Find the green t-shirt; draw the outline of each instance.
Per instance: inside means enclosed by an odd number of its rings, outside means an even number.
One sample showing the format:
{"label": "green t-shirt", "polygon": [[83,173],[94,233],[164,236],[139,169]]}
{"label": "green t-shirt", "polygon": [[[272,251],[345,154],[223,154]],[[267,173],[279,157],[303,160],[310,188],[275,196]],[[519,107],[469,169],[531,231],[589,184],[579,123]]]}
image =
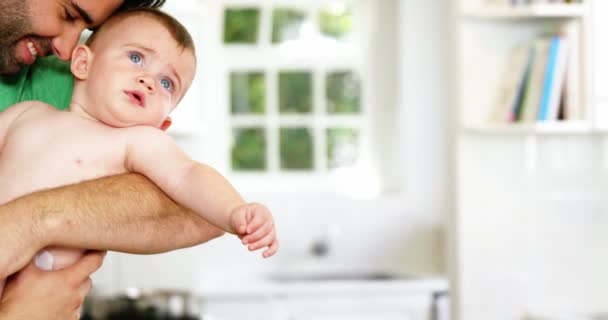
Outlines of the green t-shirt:
{"label": "green t-shirt", "polygon": [[54,106],[59,109],[67,109],[71,98],[73,85],[73,77],[70,71],[69,63],[60,60],[54,56],[49,57],[38,58],[33,66],[23,67],[18,74],[10,76],[0,76],[0,112],[4,110],[8,107],[19,102],[29,100],[39,100]]}

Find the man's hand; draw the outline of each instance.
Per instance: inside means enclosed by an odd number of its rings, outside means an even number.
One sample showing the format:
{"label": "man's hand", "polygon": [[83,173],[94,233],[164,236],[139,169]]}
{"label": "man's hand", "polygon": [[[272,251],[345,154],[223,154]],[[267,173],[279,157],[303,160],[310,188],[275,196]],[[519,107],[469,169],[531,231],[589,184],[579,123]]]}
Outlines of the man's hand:
{"label": "man's hand", "polygon": [[9,279],[0,303],[0,319],[5,320],[41,319],[50,320],[79,320],[79,308],[92,286],[90,275],[97,270],[102,264],[106,252],[93,251],[88,253],[80,260],[73,265],[64,269],[56,271],[40,271],[32,262],[24,269]]}
{"label": "man's hand", "polygon": [[268,247],[261,255],[265,258],[270,257],[276,253],[279,245],[276,236],[275,226],[272,215],[266,207],[257,203],[248,203],[237,207],[231,212],[230,223],[233,229],[236,230],[237,234],[241,239],[243,244],[247,246],[250,251],[257,250],[261,248]]}

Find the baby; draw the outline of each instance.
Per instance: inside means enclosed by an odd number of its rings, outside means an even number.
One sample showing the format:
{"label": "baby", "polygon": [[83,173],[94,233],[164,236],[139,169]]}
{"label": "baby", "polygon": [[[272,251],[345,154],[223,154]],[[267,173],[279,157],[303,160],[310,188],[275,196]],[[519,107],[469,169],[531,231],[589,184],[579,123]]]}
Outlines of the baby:
{"label": "baby", "polygon": [[[238,235],[250,251],[264,248],[263,257],[270,257],[278,250],[278,243],[272,215],[262,204],[245,203],[237,191],[215,170],[188,157],[164,131],[171,125],[168,115],[184,95],[193,80],[196,64],[195,51],[191,36],[181,24],[166,14],[154,9],[137,9],[116,14],[89,37],[86,45],[78,45],[72,53],[71,70],[74,76],[74,89],[69,111],[59,111],[43,102],[31,101],[16,104],[0,114],[0,204],[35,191],[128,172],[135,172],[145,175],[175,201],[199,214],[206,220],[225,231]],[[74,263],[84,250],[58,247],[60,242],[38,254],[35,262],[43,269],[60,269]],[[0,278],[0,296],[5,282]]]}

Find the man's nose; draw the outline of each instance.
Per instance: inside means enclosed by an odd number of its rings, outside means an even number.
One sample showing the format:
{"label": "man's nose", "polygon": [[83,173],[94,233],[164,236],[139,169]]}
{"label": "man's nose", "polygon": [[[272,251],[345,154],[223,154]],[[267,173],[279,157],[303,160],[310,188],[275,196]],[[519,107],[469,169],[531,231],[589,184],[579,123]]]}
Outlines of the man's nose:
{"label": "man's nose", "polygon": [[72,27],[74,28],[67,29],[60,35],[52,39],[52,49],[53,53],[60,59],[65,61],[69,61],[71,57],[72,52],[79,40],[81,34],[84,28],[76,27]]}

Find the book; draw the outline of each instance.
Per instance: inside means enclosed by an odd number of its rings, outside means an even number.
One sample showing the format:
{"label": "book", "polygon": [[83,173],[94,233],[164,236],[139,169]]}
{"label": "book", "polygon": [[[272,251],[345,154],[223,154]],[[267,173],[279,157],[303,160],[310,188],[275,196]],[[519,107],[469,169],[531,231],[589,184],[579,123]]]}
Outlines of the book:
{"label": "book", "polygon": [[517,107],[521,100],[522,89],[521,84],[526,75],[526,71],[528,68],[530,56],[530,47],[527,45],[522,45],[514,48],[507,56],[502,78],[497,89],[497,107],[490,116],[490,122],[497,122],[501,123],[514,121]]}
{"label": "book", "polygon": [[537,115],[539,111],[541,95],[548,58],[549,52],[549,47],[551,39],[548,37],[541,37],[534,40],[532,44],[533,51],[532,66],[528,82],[527,83],[525,98],[522,104],[519,121],[528,123],[537,121]]}
{"label": "book", "polygon": [[569,120],[583,120],[584,116],[584,111],[581,90],[581,72],[580,67],[583,63],[581,60],[580,50],[581,46],[579,34],[580,34],[579,25],[574,21],[565,24],[562,32],[565,38],[568,39],[569,47],[567,60],[566,77],[564,88],[564,119]]}
{"label": "book", "polygon": [[520,117],[523,104],[526,99],[528,83],[529,77],[530,79],[530,74],[534,60],[534,48],[529,46],[527,55],[525,68],[523,73],[517,86],[517,90],[515,95],[515,99],[513,100],[510,114],[508,114],[507,120],[510,122],[514,122],[518,121]]}
{"label": "book", "polygon": [[567,64],[567,56],[569,47],[567,39],[560,36],[554,36],[551,40],[546,70],[543,84],[540,107],[537,119],[539,121],[550,121],[558,119],[559,108],[563,91]]}

